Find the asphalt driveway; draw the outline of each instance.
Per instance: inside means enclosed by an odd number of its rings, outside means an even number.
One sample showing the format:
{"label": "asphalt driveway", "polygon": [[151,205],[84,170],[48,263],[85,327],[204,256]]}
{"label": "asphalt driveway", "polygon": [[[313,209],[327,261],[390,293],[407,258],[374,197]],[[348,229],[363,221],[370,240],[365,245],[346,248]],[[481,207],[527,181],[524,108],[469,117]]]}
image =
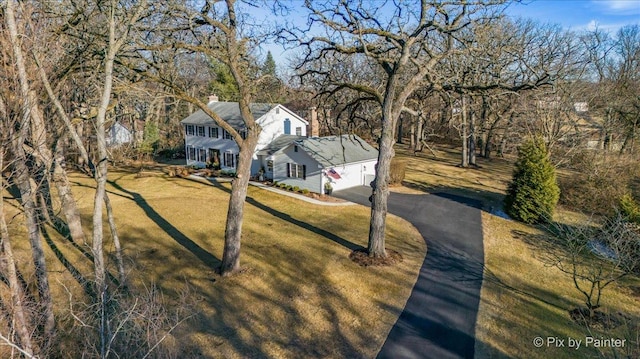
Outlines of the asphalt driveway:
{"label": "asphalt driveway", "polygon": [[[388,336],[377,358],[473,358],[475,341],[474,335],[482,281],[484,256],[480,208],[479,202],[443,193],[416,195],[392,193],[389,198],[388,211],[409,221],[419,230],[427,244],[427,254],[420,270],[419,276],[403,311]],[[371,189],[367,187],[359,187],[335,192],[334,196],[368,206]]]}

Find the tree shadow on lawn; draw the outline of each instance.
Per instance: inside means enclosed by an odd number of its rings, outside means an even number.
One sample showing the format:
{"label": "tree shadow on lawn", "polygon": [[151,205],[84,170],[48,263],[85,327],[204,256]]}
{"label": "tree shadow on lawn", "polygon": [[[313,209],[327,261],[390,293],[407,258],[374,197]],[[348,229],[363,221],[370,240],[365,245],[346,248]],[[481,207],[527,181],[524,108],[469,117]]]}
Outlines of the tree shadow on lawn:
{"label": "tree shadow on lawn", "polygon": [[117,181],[108,181],[108,183],[118,190],[132,197],[129,197],[123,196],[133,201],[145,212],[145,213],[150,219],[178,243],[191,252],[199,259],[212,269],[217,270],[221,264],[221,260],[216,257],[212,254],[201,247],[163,217],[145,200],[143,196],[138,193],[125,189],[118,184]]}
{"label": "tree shadow on lawn", "polygon": [[496,192],[463,187],[437,186],[433,186],[423,182],[414,182],[403,181],[403,186],[421,191],[457,202],[458,203],[485,211],[490,213],[497,209],[503,209],[504,194]]}
{"label": "tree shadow on lawn", "polygon": [[[94,299],[96,298],[94,290],[91,282],[83,276],[81,272],[69,261],[55,243],[49,234],[44,224],[40,224],[40,230],[46,242],[56,257],[83,289],[84,293],[90,298]],[[117,284],[118,280],[109,273],[108,274],[109,278]],[[93,263],[93,255],[88,259]],[[86,257],[85,251],[82,251],[83,255]]]}
{"label": "tree shadow on lawn", "polygon": [[[193,329],[207,334],[208,352],[194,352],[197,356],[206,357],[219,356],[263,358],[285,355],[289,357],[344,358],[366,358],[362,350],[375,339],[368,330],[356,330],[348,324],[343,322],[345,313],[354,318],[367,313],[359,313],[327,277],[319,281],[318,276],[324,277],[331,261],[318,260],[313,262],[305,261],[304,267],[295,261],[285,261],[278,258],[305,258],[309,253],[291,253],[291,248],[269,247],[270,266],[277,269],[277,275],[261,275],[250,270],[230,278],[221,279],[219,285],[210,288],[200,287],[201,292],[213,291],[218,294],[204,296],[207,305],[215,309],[201,313]],[[269,287],[269,291],[264,291],[258,286],[251,285],[253,277]],[[190,340],[188,345],[193,348],[203,347],[201,343]],[[322,330],[318,330],[316,319],[323,322]],[[255,306],[250,309],[245,307],[251,302]],[[303,278],[315,278],[306,283]],[[215,351],[208,349],[216,346]],[[260,310],[254,310],[256,304]]]}
{"label": "tree shadow on lawn", "polygon": [[[171,288],[183,275],[202,302],[193,323],[181,330],[180,341],[187,348],[186,357],[279,357],[366,358],[376,353],[363,353],[364,348],[371,348],[384,340],[380,333],[367,330],[368,326],[358,326],[365,316],[375,315],[355,304],[361,301],[346,285],[331,276],[335,268],[354,272],[352,278],[358,278],[361,272],[366,278],[374,276],[369,270],[365,271],[348,260],[342,253],[343,249],[337,246],[328,246],[326,241],[311,241],[303,248],[291,248],[281,239],[276,240],[274,245],[266,245],[265,241],[252,241],[250,237],[243,246],[243,252],[252,259],[245,262],[245,271],[231,277],[219,278],[214,286],[202,271],[204,263],[189,264],[177,256],[161,254],[164,250],[160,242],[150,246],[158,252],[147,252],[143,254],[148,261],[137,270],[162,280],[163,289]],[[286,213],[276,210],[248,196],[248,203],[278,218],[329,239],[343,247],[351,249],[361,247],[323,229],[296,219]],[[406,278],[403,272],[396,275],[380,278],[382,287]],[[150,206],[139,194],[125,190],[142,209]],[[135,229],[132,240],[144,243],[146,234]],[[228,186],[212,184],[210,185],[229,192]],[[275,233],[273,239],[284,238]]]}
{"label": "tree shadow on lawn", "polygon": [[[330,232],[303,221],[297,219],[292,217],[288,214],[277,210],[256,200],[252,197],[247,195],[246,202],[276,217],[298,226],[302,228],[320,235],[352,251],[357,250],[365,250],[366,248],[345,239]],[[220,189],[230,194],[231,190],[219,182],[212,180],[213,181],[208,181],[212,186]],[[190,178],[189,180],[206,185],[207,184]]]}

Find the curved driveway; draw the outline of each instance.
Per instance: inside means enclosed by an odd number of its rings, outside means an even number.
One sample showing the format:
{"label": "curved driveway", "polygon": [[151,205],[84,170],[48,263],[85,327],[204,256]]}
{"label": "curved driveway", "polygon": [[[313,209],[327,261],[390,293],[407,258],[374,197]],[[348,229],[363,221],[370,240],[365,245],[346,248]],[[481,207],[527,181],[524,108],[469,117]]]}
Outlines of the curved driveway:
{"label": "curved driveway", "polygon": [[[392,193],[389,198],[388,211],[409,221],[418,229],[427,243],[427,254],[420,270],[419,276],[403,311],[388,336],[377,358],[406,358],[473,358],[475,341],[474,335],[482,281],[484,256],[480,208],[479,202],[446,194],[415,195]],[[359,187],[336,192],[335,196],[368,206],[371,189],[367,187]]]}

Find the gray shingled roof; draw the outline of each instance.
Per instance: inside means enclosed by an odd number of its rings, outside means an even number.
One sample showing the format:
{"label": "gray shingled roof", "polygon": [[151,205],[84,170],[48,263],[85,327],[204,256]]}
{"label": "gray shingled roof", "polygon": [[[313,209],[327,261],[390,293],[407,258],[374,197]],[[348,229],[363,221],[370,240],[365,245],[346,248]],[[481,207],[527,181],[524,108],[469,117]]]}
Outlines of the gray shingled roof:
{"label": "gray shingled roof", "polygon": [[[225,121],[235,128],[244,128],[244,123],[240,113],[239,104],[236,102],[209,102],[208,107]],[[199,110],[182,120],[181,123],[185,124],[206,125],[215,124],[214,120],[201,110]],[[257,103],[252,103],[250,106],[251,111],[256,120],[265,115],[269,111],[276,106],[275,104]]]}
{"label": "gray shingled roof", "polygon": [[260,150],[260,154],[265,154],[270,155],[276,152],[285,147],[294,141],[304,139],[305,137],[294,135],[290,135],[282,134],[274,139],[266,146]]}
{"label": "gray shingled roof", "polygon": [[358,136],[354,135],[343,135],[341,136],[331,136],[315,138],[304,138],[295,142],[313,158],[325,167],[330,167],[350,163],[378,159],[378,151]]}

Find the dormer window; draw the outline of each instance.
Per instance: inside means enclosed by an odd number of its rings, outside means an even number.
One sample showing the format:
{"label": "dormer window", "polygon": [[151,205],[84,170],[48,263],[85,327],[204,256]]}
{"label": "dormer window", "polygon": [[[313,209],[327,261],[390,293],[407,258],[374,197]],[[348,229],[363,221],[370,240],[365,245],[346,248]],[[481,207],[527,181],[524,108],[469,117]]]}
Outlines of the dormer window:
{"label": "dormer window", "polygon": [[294,152],[298,152],[298,146],[296,145],[294,145]]}

